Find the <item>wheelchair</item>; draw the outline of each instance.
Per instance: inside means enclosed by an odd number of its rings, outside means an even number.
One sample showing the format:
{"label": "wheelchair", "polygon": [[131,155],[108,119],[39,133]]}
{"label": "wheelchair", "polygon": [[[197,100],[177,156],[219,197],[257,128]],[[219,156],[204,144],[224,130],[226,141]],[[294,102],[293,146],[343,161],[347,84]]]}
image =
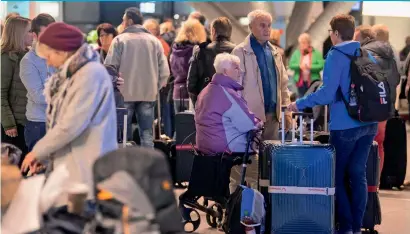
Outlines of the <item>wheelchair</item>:
{"label": "wheelchair", "polygon": [[[260,141],[256,136],[259,131],[254,130],[247,133],[247,143],[248,147],[246,152],[236,153],[221,153],[210,155],[206,155],[193,149],[195,155],[188,187],[187,191],[179,196],[179,208],[184,221],[183,222],[186,233],[192,233],[200,226],[201,220],[198,210],[206,213],[206,220],[209,226],[213,228],[217,228],[221,229],[224,219],[224,211],[230,195],[229,187],[231,170],[233,166],[248,164],[252,163],[248,156],[257,154],[256,150],[253,152],[249,152],[252,141],[259,145]],[[242,177],[242,184],[244,183],[245,175],[243,172]],[[201,204],[197,201],[201,198],[205,201]],[[187,230],[187,226],[192,226],[192,230]],[[209,205],[210,201],[214,204]]]}

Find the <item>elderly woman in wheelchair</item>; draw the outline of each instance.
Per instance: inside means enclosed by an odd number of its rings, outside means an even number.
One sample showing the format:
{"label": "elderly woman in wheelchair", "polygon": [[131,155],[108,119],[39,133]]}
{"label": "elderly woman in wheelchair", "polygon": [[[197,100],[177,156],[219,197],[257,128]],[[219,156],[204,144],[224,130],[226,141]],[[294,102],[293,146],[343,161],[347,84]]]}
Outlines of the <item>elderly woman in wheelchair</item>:
{"label": "elderly woman in wheelchair", "polygon": [[[194,222],[190,216],[192,212],[198,213],[195,208],[206,213],[207,221],[210,226],[215,228],[222,222],[223,210],[229,195],[229,186],[232,193],[241,180],[241,169],[242,159],[245,153],[249,153],[249,162],[246,178],[247,183],[253,188],[257,188],[258,170],[258,160],[254,142],[263,125],[248,108],[240,93],[243,88],[239,83],[243,74],[240,68],[239,58],[230,54],[224,53],[216,56],[214,64],[216,72],[208,86],[199,94],[195,110],[196,136],[197,148],[191,174],[188,190],[180,196],[180,208],[186,224],[191,222],[195,231],[200,222],[199,217]],[[204,197],[204,204],[200,205],[197,201],[200,197]],[[214,204],[208,207],[208,200],[213,200]]]}

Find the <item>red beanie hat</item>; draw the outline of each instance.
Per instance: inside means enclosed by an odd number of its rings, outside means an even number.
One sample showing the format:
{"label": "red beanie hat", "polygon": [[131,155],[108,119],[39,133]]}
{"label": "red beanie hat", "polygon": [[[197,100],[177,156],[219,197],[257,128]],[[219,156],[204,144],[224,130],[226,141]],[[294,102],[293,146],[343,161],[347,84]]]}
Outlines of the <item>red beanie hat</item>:
{"label": "red beanie hat", "polygon": [[77,27],[60,22],[50,24],[40,35],[39,38],[39,42],[48,46],[53,49],[60,51],[64,51],[68,52],[75,51],[80,48],[84,41],[84,37],[82,32]]}

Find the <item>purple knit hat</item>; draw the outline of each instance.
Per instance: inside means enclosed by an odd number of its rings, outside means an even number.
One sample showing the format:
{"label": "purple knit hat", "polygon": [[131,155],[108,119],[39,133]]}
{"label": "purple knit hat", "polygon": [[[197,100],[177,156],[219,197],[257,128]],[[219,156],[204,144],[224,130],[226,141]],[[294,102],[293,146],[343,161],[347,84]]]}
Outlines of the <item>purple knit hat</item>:
{"label": "purple knit hat", "polygon": [[60,51],[65,51],[70,52],[75,51],[81,47],[84,42],[84,36],[80,29],[74,26],[65,23],[59,22],[50,24],[40,35],[39,38],[39,42],[48,46],[53,49]]}

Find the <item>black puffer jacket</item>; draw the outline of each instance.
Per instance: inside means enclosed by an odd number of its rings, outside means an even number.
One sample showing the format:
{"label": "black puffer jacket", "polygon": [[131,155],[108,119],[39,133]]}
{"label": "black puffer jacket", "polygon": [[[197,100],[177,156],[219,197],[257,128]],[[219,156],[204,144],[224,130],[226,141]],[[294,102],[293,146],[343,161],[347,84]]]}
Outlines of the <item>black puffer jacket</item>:
{"label": "black puffer jacket", "polygon": [[391,98],[393,106],[392,110],[395,111],[394,104],[396,97],[396,89],[400,82],[400,75],[394,53],[392,48],[390,44],[379,41],[373,40],[367,40],[362,43],[362,48],[372,53],[376,59],[378,64],[379,64],[387,76],[387,78],[390,88]]}
{"label": "black puffer jacket", "polygon": [[225,52],[230,54],[236,45],[232,43],[226,39],[221,39],[210,43],[206,42],[199,45],[194,48],[187,80],[188,91],[193,102],[195,105],[197,96],[206,86],[210,82],[212,77],[215,73],[215,69],[213,65],[216,55]]}

